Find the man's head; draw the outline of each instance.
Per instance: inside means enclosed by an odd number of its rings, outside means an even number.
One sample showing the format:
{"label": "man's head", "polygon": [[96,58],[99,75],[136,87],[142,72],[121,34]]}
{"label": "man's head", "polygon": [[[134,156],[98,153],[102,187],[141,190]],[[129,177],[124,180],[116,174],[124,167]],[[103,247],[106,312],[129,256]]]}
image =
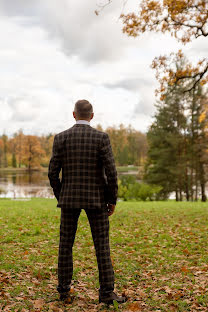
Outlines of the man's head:
{"label": "man's head", "polygon": [[75,103],[74,112],[73,110],[73,115],[76,120],[80,120],[80,119],[89,121],[93,118],[94,114],[93,112],[93,108],[91,104],[91,103],[86,100],[79,100]]}

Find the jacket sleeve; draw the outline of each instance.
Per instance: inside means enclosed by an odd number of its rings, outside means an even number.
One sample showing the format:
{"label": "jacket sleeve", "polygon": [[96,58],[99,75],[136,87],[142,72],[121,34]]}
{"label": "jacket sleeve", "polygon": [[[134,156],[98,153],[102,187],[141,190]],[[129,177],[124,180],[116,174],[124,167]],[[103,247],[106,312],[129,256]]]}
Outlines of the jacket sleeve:
{"label": "jacket sleeve", "polygon": [[107,179],[107,199],[108,203],[115,204],[116,204],[117,198],[118,189],[117,172],[114,158],[110,141],[109,135],[106,133],[104,133],[100,149],[100,154],[104,168],[105,168],[105,172]]}
{"label": "jacket sleeve", "polygon": [[53,189],[54,194],[57,200],[59,200],[59,196],[61,188],[61,182],[59,176],[60,171],[62,166],[61,157],[61,151],[58,145],[57,135],[55,135],[53,145],[52,151],[52,155],[49,163],[48,172],[48,176],[50,184]]}

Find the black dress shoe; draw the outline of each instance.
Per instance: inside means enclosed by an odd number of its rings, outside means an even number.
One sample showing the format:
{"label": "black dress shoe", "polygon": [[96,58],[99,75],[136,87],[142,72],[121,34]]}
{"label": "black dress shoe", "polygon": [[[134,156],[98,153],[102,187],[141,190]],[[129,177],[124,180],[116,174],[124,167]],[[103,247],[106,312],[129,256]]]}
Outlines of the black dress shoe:
{"label": "black dress shoe", "polygon": [[69,292],[63,292],[65,293],[60,293],[60,300],[64,300],[68,298],[69,296]]}
{"label": "black dress shoe", "polygon": [[65,302],[66,303],[72,303],[73,299],[73,298],[70,294],[69,292],[63,292],[65,293],[60,293],[60,300]]}
{"label": "black dress shoe", "polygon": [[119,296],[118,296],[113,292],[108,296],[103,296],[99,294],[99,303],[112,304],[113,304],[114,299],[116,301],[117,301],[118,304],[125,303],[127,301],[127,297]]}

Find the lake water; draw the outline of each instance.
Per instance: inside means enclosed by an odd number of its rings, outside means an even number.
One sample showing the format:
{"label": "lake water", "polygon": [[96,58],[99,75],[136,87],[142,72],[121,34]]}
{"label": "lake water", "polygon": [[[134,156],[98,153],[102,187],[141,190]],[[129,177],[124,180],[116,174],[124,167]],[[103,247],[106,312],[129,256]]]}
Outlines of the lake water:
{"label": "lake water", "polygon": [[[24,198],[24,199],[33,197],[54,198],[53,192],[48,179],[48,174],[47,170],[41,171],[33,171],[30,173],[26,170],[16,171],[18,170],[0,170],[0,198]],[[118,176],[125,174],[129,174],[136,175],[137,172],[133,171],[126,172],[118,172]],[[171,193],[169,197],[171,199],[175,199],[175,193]],[[136,181],[141,182],[140,179]],[[207,192],[208,195],[208,189]]]}
{"label": "lake water", "polygon": [[[26,170],[16,171],[18,170],[0,170],[0,198],[28,198],[35,197],[54,198],[53,192],[48,179],[48,174],[47,170],[43,171],[33,171],[30,173]],[[122,174],[127,174],[123,172]],[[130,172],[133,173],[135,174],[135,172]]]}
{"label": "lake water", "polygon": [[26,171],[12,171],[8,171],[0,170],[0,197],[7,198],[28,198],[35,197],[54,198],[53,193],[48,180],[47,171],[33,171],[30,173]]}

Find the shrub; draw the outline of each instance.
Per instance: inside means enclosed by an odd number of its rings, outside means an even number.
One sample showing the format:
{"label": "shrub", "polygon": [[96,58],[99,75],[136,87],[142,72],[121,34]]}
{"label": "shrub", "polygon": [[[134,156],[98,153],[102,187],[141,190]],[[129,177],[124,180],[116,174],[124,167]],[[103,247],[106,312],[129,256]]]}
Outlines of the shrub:
{"label": "shrub", "polygon": [[159,198],[158,193],[161,191],[162,187],[157,185],[152,185],[144,183],[140,183],[136,182],[136,178],[134,176],[126,175],[121,177],[118,181],[118,197],[124,200],[124,201],[131,200],[143,200],[141,201],[149,200],[158,200]]}
{"label": "shrub", "polygon": [[160,192],[162,188],[161,186],[145,184],[146,183],[141,183],[139,193],[138,195],[140,199],[144,201],[148,199],[149,200],[156,200],[157,198],[156,194],[157,195]]}
{"label": "shrub", "polygon": [[131,183],[132,184],[136,183],[136,177],[132,175],[126,174],[121,176],[119,177],[121,178],[119,178],[122,184],[123,185],[128,187]]}

